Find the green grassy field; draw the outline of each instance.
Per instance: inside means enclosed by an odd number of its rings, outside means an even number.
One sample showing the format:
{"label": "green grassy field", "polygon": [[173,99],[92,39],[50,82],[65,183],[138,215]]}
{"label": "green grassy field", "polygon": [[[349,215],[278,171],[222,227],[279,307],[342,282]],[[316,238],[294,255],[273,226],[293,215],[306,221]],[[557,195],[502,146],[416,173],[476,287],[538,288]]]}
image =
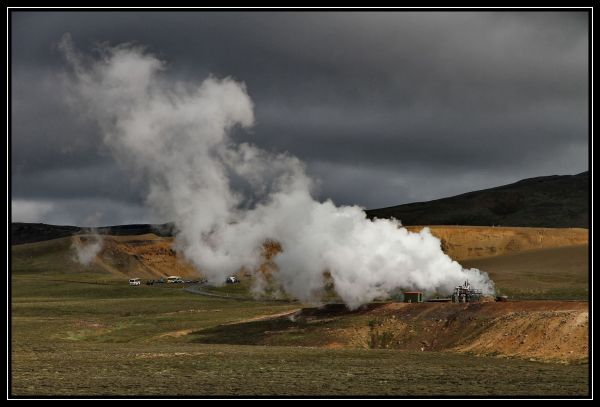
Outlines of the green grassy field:
{"label": "green grassy field", "polygon": [[[68,240],[58,240],[14,247],[12,251],[11,286],[12,301],[11,314],[11,393],[16,396],[55,395],[307,395],[412,395],[586,395],[588,388],[588,364],[567,365],[436,352],[404,352],[381,349],[328,349],[311,346],[254,346],[250,335],[245,343],[233,345],[233,341],[219,340],[218,331],[223,324],[240,323],[252,318],[290,311],[302,306],[298,303],[243,301],[197,295],[184,291],[181,285],[128,286],[126,281],[117,280],[100,270],[88,269],[74,263],[71,257]],[[239,295],[244,285],[235,284],[214,291]],[[307,337],[307,344],[317,339]],[[255,324],[262,330],[267,325]]]}

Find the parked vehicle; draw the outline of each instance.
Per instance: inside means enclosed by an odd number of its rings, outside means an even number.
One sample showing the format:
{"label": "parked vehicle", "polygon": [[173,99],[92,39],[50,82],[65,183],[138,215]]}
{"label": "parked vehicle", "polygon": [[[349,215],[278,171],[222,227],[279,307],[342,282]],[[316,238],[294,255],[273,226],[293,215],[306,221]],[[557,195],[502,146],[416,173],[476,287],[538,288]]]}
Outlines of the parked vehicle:
{"label": "parked vehicle", "polygon": [[167,279],[167,283],[182,283],[184,282],[180,276],[169,276]]}
{"label": "parked vehicle", "polygon": [[233,276],[228,276],[226,280],[226,283],[229,284],[239,283],[239,279],[237,277]]}
{"label": "parked vehicle", "polygon": [[132,286],[138,286],[142,283],[141,282],[140,278],[133,278],[129,279],[129,285]]}

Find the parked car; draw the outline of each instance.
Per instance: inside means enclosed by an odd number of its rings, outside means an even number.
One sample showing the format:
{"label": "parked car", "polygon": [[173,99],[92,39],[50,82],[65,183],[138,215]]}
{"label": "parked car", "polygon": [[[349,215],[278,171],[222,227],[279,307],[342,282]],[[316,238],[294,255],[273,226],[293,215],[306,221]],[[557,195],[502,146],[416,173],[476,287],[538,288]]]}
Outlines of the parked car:
{"label": "parked car", "polygon": [[229,276],[228,278],[227,276],[226,283],[228,284],[239,283],[239,279],[237,277],[233,276]]}
{"label": "parked car", "polygon": [[129,279],[129,285],[132,286],[138,286],[142,283],[141,282],[140,278],[133,278]]}

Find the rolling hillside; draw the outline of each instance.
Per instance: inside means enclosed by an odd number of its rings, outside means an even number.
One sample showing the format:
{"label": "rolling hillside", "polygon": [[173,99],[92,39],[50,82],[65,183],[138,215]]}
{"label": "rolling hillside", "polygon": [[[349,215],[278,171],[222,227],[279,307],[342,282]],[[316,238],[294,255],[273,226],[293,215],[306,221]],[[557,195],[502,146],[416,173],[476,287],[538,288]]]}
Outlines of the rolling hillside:
{"label": "rolling hillside", "polygon": [[[40,223],[27,223],[15,222],[11,224],[11,245],[20,244],[31,243],[60,238],[80,234],[92,233],[90,228],[71,226],[52,225]],[[102,235],[123,236],[132,236],[150,234],[167,237],[172,236],[174,225],[170,223],[156,225],[148,224],[139,224],[108,226],[96,228],[95,232]]]}
{"label": "rolling hillside", "polygon": [[367,215],[371,218],[395,218],[401,221],[403,225],[458,225],[481,226],[562,227],[589,228],[589,175],[587,171],[576,175],[549,176],[526,179],[511,184],[489,189],[471,192],[452,197],[424,202],[413,203],[378,209],[367,210]]}
{"label": "rolling hillside", "polygon": [[[431,233],[440,240],[443,251],[454,260],[459,261],[515,254],[526,251],[582,245],[588,245],[588,229],[578,228],[542,228],[508,227],[460,226],[429,226]],[[408,231],[419,232],[424,226],[407,226]]]}

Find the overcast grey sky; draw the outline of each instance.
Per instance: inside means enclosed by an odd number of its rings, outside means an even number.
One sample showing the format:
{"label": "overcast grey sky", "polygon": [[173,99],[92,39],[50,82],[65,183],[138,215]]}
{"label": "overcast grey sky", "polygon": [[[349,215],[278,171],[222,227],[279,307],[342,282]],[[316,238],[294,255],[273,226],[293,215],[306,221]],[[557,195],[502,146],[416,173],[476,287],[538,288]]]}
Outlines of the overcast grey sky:
{"label": "overcast grey sky", "polygon": [[201,81],[210,74],[244,82],[255,105],[256,126],[234,136],[273,151],[288,151],[306,162],[309,173],[320,180],[319,199],[331,198],[338,204],[355,204],[372,208],[433,199],[513,182],[523,178],[556,174],[573,174],[588,170],[588,14],[580,12],[245,12],[17,12],[12,14],[12,220],[93,226],[111,224],[168,221],[156,218],[144,205],[145,185],[118,165],[103,146],[97,127],[69,110],[60,77],[67,67],[55,44],[68,31],[81,52],[93,52],[96,43],[137,42],[167,62],[166,76]]}

